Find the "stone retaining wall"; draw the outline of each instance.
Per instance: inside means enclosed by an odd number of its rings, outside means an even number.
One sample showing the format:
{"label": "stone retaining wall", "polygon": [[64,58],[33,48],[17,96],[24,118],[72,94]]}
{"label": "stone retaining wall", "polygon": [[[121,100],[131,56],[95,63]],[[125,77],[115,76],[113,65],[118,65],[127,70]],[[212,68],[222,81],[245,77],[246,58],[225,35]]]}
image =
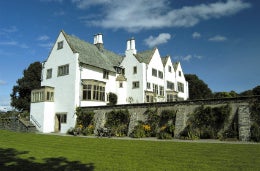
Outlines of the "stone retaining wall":
{"label": "stone retaining wall", "polygon": [[175,138],[180,138],[180,132],[186,127],[187,121],[189,117],[194,111],[198,107],[202,105],[206,106],[215,107],[226,105],[228,104],[231,108],[231,112],[229,122],[224,125],[224,130],[228,128],[232,121],[235,115],[238,114],[239,122],[238,120],[239,134],[239,140],[244,141],[248,141],[250,137],[250,129],[251,125],[250,118],[250,103],[256,99],[260,96],[253,96],[251,97],[230,98],[220,99],[201,100],[187,101],[172,102],[158,103],[152,103],[134,104],[124,105],[108,106],[86,107],[82,107],[83,111],[85,110],[90,111],[94,111],[95,115],[94,117],[95,121],[95,132],[99,128],[104,126],[106,119],[106,113],[107,113],[113,110],[123,110],[127,109],[130,114],[130,121],[128,131],[128,136],[132,132],[134,128],[137,124],[139,120],[144,122],[147,118],[143,115],[148,108],[158,110],[159,116],[163,110],[172,110],[176,111],[175,134]]}

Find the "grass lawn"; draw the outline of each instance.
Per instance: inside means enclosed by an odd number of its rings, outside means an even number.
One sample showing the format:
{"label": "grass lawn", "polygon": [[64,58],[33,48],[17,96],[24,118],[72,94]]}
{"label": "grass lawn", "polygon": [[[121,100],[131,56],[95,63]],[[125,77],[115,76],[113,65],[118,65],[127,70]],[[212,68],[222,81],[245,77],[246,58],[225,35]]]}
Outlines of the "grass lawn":
{"label": "grass lawn", "polygon": [[109,170],[127,170],[131,171],[138,170],[160,170],[164,171],[179,170],[256,170],[260,170],[260,144],[238,144],[206,143],[177,142],[167,141],[144,141],[122,140],[103,138],[87,138],[68,136],[61,136],[37,134],[25,133],[19,133],[0,130],[0,171],[11,170],[33,170],[37,171],[44,170]]}

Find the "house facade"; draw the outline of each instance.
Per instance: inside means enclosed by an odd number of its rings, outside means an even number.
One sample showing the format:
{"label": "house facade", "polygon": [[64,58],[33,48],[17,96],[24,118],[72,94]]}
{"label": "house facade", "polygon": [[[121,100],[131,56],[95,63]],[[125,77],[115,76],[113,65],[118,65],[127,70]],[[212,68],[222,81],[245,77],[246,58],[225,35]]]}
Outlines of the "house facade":
{"label": "house facade", "polygon": [[76,107],[94,106],[107,105],[109,98],[109,93],[113,93],[117,95],[118,99],[117,104],[163,102],[181,100],[186,100],[188,97],[188,83],[185,79],[180,62],[172,63],[170,56],[161,57],[157,48],[141,52],[137,52],[135,45],[135,40],[132,38],[127,41],[125,55],[121,56],[105,49],[103,45],[103,39],[102,34],[95,35],[93,44],[83,41],[76,37],[67,34],[63,31],[61,31],[47,59],[43,64],[42,75],[41,88],[32,91],[31,96],[31,107],[30,118],[40,132],[58,132],[65,133],[71,127],[75,127],[76,119],[75,111]]}

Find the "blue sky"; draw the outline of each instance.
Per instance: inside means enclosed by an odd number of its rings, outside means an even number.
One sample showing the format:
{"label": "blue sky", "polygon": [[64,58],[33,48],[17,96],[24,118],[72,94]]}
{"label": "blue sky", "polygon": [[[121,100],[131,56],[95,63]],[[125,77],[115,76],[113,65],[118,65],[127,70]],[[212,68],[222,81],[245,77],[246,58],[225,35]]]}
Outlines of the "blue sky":
{"label": "blue sky", "polygon": [[255,87],[260,84],[260,71],[259,67],[260,61],[260,2],[255,0],[165,0],[52,0],[0,0],[0,106],[8,106],[10,102],[10,95],[17,79],[21,78],[23,71],[33,62],[38,61],[42,62],[47,59],[50,50],[59,33],[63,29],[67,34],[71,34],[92,43],[94,34],[103,32],[103,39],[105,48],[123,55],[125,51],[127,38],[135,37],[137,52],[158,47],[161,56],[170,55],[173,61],[180,61],[184,72],[198,75],[214,92],[223,91],[232,91],[241,92]]}

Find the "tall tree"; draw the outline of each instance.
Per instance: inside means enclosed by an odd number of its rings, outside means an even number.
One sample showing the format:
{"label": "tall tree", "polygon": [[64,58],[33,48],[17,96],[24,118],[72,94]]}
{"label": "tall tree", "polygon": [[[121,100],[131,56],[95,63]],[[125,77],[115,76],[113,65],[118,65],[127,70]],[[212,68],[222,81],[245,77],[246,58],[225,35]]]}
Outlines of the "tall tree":
{"label": "tall tree", "polygon": [[185,77],[189,84],[189,97],[191,100],[196,99],[204,99],[211,98],[212,96],[212,92],[211,90],[205,82],[200,79],[199,79],[197,75],[191,74],[185,74]]}
{"label": "tall tree", "polygon": [[17,80],[17,85],[14,85],[13,87],[12,94],[10,94],[11,98],[11,106],[20,111],[30,111],[31,91],[34,89],[40,88],[41,78],[41,74],[42,66],[40,62],[35,62],[31,64],[30,64],[28,68],[23,71],[23,77]]}

